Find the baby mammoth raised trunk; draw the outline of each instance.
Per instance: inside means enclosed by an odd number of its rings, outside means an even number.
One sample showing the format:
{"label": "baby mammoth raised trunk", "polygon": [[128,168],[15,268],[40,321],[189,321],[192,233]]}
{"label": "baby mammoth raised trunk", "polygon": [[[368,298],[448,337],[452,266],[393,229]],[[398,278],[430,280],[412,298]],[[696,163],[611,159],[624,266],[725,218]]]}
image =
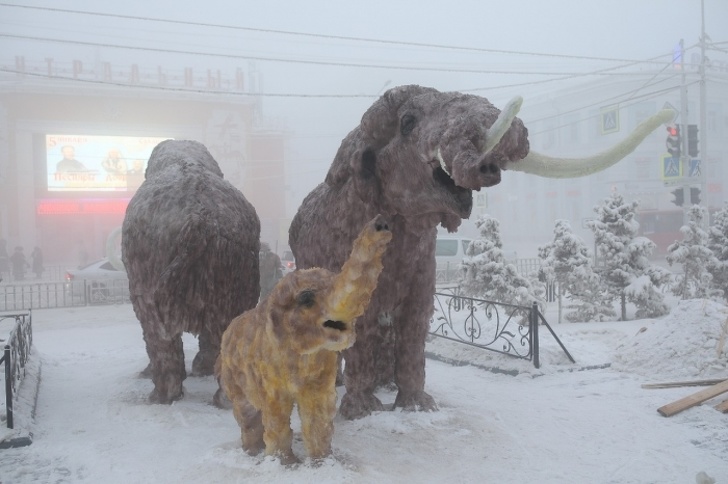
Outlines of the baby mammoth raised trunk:
{"label": "baby mammoth raised trunk", "polygon": [[381,259],[387,244],[392,238],[387,221],[382,215],[378,215],[364,227],[358,238],[354,242],[352,251],[349,258],[343,266],[341,271],[336,277],[327,303],[332,315],[338,319],[353,320],[363,314],[376,287],[377,281],[383,267]]}
{"label": "baby mammoth raised trunk", "polygon": [[355,241],[349,258],[339,274],[320,268],[297,270],[285,276],[259,305],[234,319],[223,335],[217,370],[221,385],[232,402],[234,415],[241,428],[243,449],[253,455],[264,449],[266,454],[280,456],[282,464],[298,461],[292,450],[292,433],[290,419],[294,404],[298,407],[304,444],[310,457],[316,459],[330,455],[337,396],[335,386],[338,352],[351,346],[355,340],[354,321],[365,312],[377,284],[382,267],[382,256],[392,236],[386,220],[378,215],[364,227]]}

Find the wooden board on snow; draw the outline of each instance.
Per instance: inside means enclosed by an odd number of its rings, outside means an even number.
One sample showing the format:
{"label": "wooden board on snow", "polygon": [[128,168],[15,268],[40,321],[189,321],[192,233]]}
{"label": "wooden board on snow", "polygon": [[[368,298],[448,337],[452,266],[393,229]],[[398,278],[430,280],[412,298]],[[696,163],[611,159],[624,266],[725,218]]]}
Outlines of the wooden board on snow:
{"label": "wooden board on snow", "polygon": [[726,378],[721,378],[719,379],[691,380],[692,381],[681,381],[658,383],[645,384],[641,385],[641,388],[646,389],[655,389],[674,388],[678,387],[699,386],[709,386],[717,384],[723,382]]}
{"label": "wooden board on snow", "polygon": [[719,411],[723,413],[728,413],[728,399],[727,399],[716,405],[715,406],[714,408]]}
{"label": "wooden board on snow", "polygon": [[658,413],[666,417],[669,417],[703,402],[723,393],[728,392],[728,380],[725,380],[720,383],[714,385],[693,394],[671,403],[663,406],[658,409]]}

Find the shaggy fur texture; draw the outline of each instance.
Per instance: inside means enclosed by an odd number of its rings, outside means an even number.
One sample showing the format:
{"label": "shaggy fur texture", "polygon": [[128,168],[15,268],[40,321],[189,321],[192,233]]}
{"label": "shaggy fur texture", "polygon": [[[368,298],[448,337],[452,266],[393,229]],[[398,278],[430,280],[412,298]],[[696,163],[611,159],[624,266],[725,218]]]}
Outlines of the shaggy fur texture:
{"label": "shaggy fur texture", "polygon": [[[486,155],[481,154],[485,129],[494,123],[500,111],[482,97],[457,93],[445,93],[419,86],[403,86],[389,90],[366,111],[359,126],[349,133],[342,143],[325,180],[307,196],[291,224],[289,241],[299,268],[323,267],[335,272],[346,261],[347,249],[362,227],[374,214],[381,213],[390,218],[394,238],[384,258],[384,269],[369,307],[357,325],[357,342],[344,352],[346,392],[339,411],[345,418],[356,418],[384,408],[374,394],[377,384],[393,375],[398,388],[395,406],[408,409],[435,410],[436,403],[425,391],[425,340],[433,307],[436,227],[439,223],[453,232],[472,209],[472,189],[499,184],[501,167],[507,162],[522,159],[529,151],[526,128],[517,117],[496,148]],[[437,156],[438,147],[451,176],[443,170]],[[394,339],[393,352],[385,342]]]}
{"label": "shaggy fur texture", "polygon": [[200,351],[193,360],[192,369],[193,375],[208,375],[213,373],[222,335],[233,317],[256,305],[259,294],[259,246],[260,224],[254,208],[239,191],[224,179],[217,163],[202,144],[194,141],[167,140],[159,144],[150,156],[145,180],[129,203],[122,228],[122,259],[128,274],[132,305],[143,330],[154,388],[149,400],[156,403],[169,403],[182,397],[182,383],[186,376],[181,334],[188,331],[199,336]]}
{"label": "shaggy fur texture", "polygon": [[242,431],[242,443],[245,451],[254,455],[264,448],[267,454],[279,455],[283,463],[296,462],[292,449],[291,413],[295,402],[301,419],[303,440],[310,457],[316,459],[330,454],[336,403],[335,381],[337,366],[337,352],[349,347],[355,340],[355,321],[364,311],[376,286],[382,268],[381,257],[392,236],[383,217],[377,217],[366,225],[355,242],[350,256],[339,274],[320,268],[293,271],[284,277],[258,306],[234,319],[224,334],[217,371],[223,388],[233,404],[234,415]]}

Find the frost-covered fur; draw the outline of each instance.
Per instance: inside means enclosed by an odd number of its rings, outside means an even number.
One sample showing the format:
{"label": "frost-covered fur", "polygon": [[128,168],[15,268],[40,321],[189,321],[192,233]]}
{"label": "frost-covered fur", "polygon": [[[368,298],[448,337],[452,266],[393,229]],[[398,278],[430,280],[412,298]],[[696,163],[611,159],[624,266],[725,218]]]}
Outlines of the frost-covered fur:
{"label": "frost-covered fur", "polygon": [[[324,183],[315,188],[304,200],[290,227],[290,244],[300,268],[321,267],[338,272],[346,258],[352,242],[364,225],[378,212],[387,215],[392,225],[393,239],[384,258],[384,269],[369,307],[357,324],[357,342],[344,352],[346,392],[339,411],[345,418],[357,418],[384,407],[373,394],[377,384],[387,380],[393,373],[398,389],[395,406],[409,409],[434,410],[437,404],[425,391],[425,340],[433,307],[436,227],[439,223],[453,232],[472,209],[472,190],[466,187],[486,187],[500,183],[500,168],[507,162],[522,159],[528,152],[527,130],[517,117],[497,146],[483,156],[483,132],[496,121],[500,111],[484,98],[412,85],[390,89],[367,110],[358,126],[343,140]],[[452,177],[446,173],[437,157],[438,148],[445,166]],[[394,349],[385,343],[394,334]]]}
{"label": "frost-covered fur", "polygon": [[192,364],[193,374],[211,375],[219,352],[221,336],[233,317],[256,305],[259,294],[259,246],[260,224],[255,210],[242,193],[225,180],[216,162],[202,144],[194,141],[169,140],[161,143],[155,148],[149,160],[145,181],[130,201],[122,227],[122,259],[128,274],[131,299],[135,313],[141,324],[150,362],[149,368],[154,385],[150,400],[156,403],[169,403],[182,397],[182,382],[186,377],[182,339],[183,331],[199,335],[200,350]]}
{"label": "frost-covered fur", "polygon": [[291,412],[295,403],[301,418],[302,436],[310,457],[318,459],[330,454],[336,403],[337,352],[351,346],[355,338],[355,321],[364,311],[376,286],[382,268],[381,257],[391,236],[386,220],[380,216],[368,223],[355,243],[350,256],[339,274],[321,268],[301,269],[288,274],[275,286],[271,294],[256,307],[235,318],[223,335],[221,351],[216,370],[222,386],[232,403],[235,417],[241,428],[243,449],[254,455],[264,448],[267,454],[279,455],[283,463],[291,463],[297,460],[292,450]]}

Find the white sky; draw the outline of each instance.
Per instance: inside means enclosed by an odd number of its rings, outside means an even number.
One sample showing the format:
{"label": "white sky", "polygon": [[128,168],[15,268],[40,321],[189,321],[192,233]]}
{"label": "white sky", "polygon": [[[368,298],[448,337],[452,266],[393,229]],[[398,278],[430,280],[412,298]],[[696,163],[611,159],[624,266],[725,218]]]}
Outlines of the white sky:
{"label": "white sky", "polygon": [[[446,90],[472,90],[500,106],[517,93],[528,99],[550,89],[562,89],[567,81],[542,83],[557,76],[589,72],[621,64],[613,59],[642,61],[658,57],[661,62],[668,61],[681,37],[689,48],[699,41],[701,26],[701,1],[623,0],[600,2],[577,0],[517,0],[497,3],[480,0],[452,0],[448,2],[371,0],[365,2],[297,1],[241,2],[214,0],[200,2],[158,1],[130,0],[123,2],[29,0],[0,2],[0,64],[12,65],[14,55],[24,55],[27,61],[43,62],[47,56],[60,63],[78,59],[91,63],[96,58],[120,66],[138,65],[154,70],[158,64],[168,69],[221,69],[232,77],[236,68],[250,69],[249,59],[219,57],[210,54],[247,57],[287,59],[286,63],[257,60],[254,66],[262,73],[264,93],[297,95],[292,97],[264,97],[262,114],[292,130],[288,171],[296,180],[292,198],[301,198],[322,179],[340,142],[385,86],[414,83]],[[726,41],[725,27],[728,23],[728,1],[704,0],[706,31],[714,42]],[[6,35],[134,46],[137,50],[63,44],[16,38]],[[214,27],[59,12],[56,8],[70,10],[218,25]],[[205,53],[201,55],[185,55],[138,50],[150,48]],[[376,40],[381,42],[354,41],[332,38],[337,36]],[[266,32],[224,28],[219,25],[267,30]],[[269,31],[309,33],[314,36],[288,35]],[[20,4],[45,8],[41,10],[11,7]],[[434,48],[436,44],[477,50]],[[335,98],[304,97],[322,94],[344,96]],[[552,75],[516,74],[526,71],[546,72]],[[534,84],[508,88],[502,87],[525,82]],[[402,45],[396,42],[425,44],[429,46]],[[352,67],[353,64],[386,67]],[[336,65],[309,64],[319,62]]]}

